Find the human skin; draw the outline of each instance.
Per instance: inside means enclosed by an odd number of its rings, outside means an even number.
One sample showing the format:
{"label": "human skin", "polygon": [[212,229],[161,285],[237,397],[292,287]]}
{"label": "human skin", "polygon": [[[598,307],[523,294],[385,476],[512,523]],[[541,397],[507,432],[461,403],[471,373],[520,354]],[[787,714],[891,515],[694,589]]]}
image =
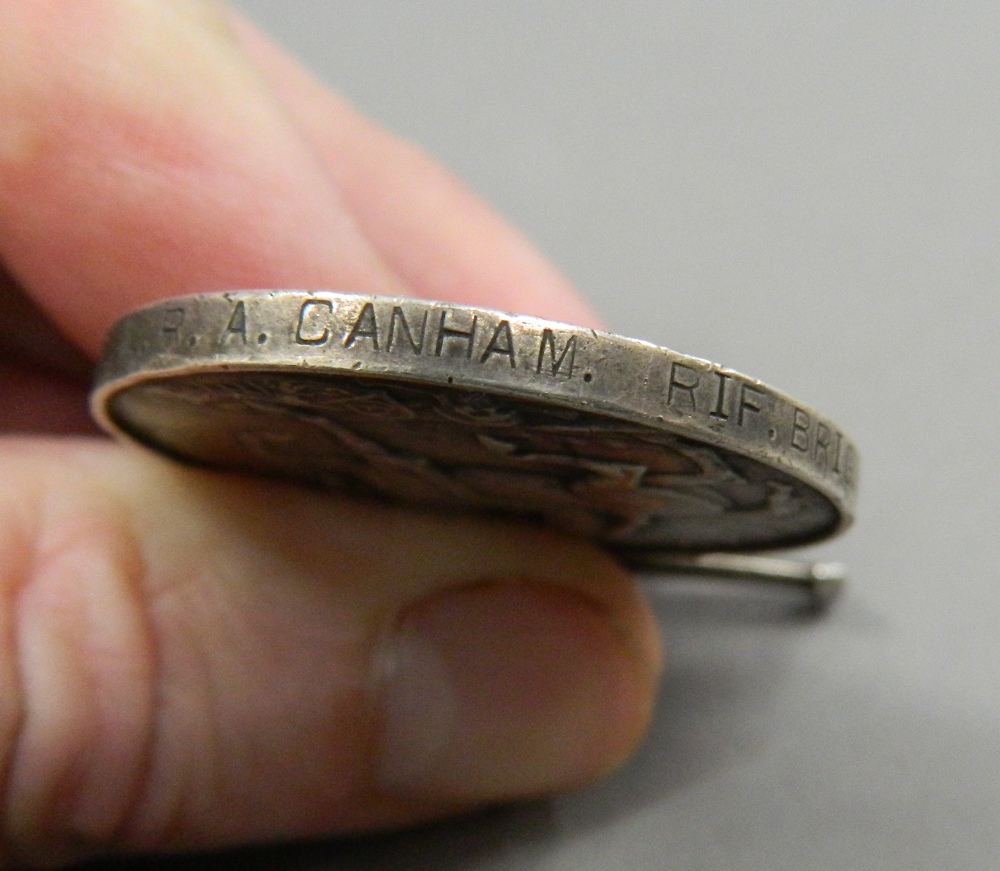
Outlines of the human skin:
{"label": "human skin", "polygon": [[433,516],[354,503],[276,483],[187,469],[96,434],[84,411],[90,368],[111,323],[135,306],[177,294],[236,288],[320,288],[441,299],[593,325],[594,314],[525,241],[424,155],[353,111],[228,9],[197,1],[21,0],[0,5],[0,482],[0,861],[10,863],[65,862],[95,853],[199,848],[397,827],[493,803],[565,790],[600,777],[626,758],[648,723],[660,662],[656,627],[633,581],[605,554],[582,542],[518,524]]}

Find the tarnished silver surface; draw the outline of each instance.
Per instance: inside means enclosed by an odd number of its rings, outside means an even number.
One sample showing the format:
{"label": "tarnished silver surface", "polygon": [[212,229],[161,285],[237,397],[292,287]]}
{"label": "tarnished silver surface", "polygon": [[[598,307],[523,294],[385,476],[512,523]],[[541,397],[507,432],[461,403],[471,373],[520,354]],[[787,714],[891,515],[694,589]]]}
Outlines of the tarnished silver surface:
{"label": "tarnished silver surface", "polygon": [[535,318],[455,305],[337,293],[280,290],[210,294],[165,301],[133,313],[117,324],[108,341],[92,398],[93,414],[104,427],[180,459],[208,466],[273,475],[355,494],[438,510],[490,512],[533,518],[566,531],[599,540],[632,565],[656,565],[658,554],[777,547],[815,541],[841,530],[850,520],[859,471],[856,449],[839,428],[810,408],[740,373],[643,342]]}

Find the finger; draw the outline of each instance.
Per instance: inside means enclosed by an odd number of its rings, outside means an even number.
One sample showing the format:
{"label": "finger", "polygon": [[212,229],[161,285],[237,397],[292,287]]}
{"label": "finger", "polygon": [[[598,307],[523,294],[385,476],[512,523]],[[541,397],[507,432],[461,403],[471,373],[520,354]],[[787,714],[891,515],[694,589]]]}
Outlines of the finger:
{"label": "finger", "polygon": [[[37,1],[0,8],[0,51],[5,63],[0,99],[0,256],[68,336],[94,355],[109,322],[131,307],[167,295],[213,289],[261,286],[331,287],[362,292],[409,293],[515,308],[577,322],[594,321],[593,315],[528,245],[426,159],[367,124],[320,91],[309,93],[304,76],[287,89],[288,106],[281,104],[234,41],[216,7],[185,0],[171,4],[82,2],[71,6]],[[312,108],[306,97],[316,100],[318,135],[306,141],[288,120],[289,112],[304,122]],[[333,149],[322,146],[326,135],[335,136]],[[61,46],[55,63],[48,46]]]}
{"label": "finger", "polygon": [[361,234],[329,175],[298,136],[264,82],[231,37],[225,17],[213,5],[184,0],[168,3],[86,1],[72,4],[37,1],[0,5],[0,54],[5,68],[0,79],[0,256],[18,281],[71,339],[94,356],[110,323],[125,311],[150,300],[186,292],[245,287],[330,287],[365,292],[398,293],[404,288]]}
{"label": "finger", "polygon": [[351,831],[423,819],[462,808],[569,787],[604,773],[623,759],[645,727],[658,664],[657,638],[647,610],[629,580],[610,560],[580,544],[518,526],[412,514],[333,500],[291,487],[194,471],[97,441],[30,442],[0,441],[0,618],[0,675],[6,689],[0,700],[0,746],[7,747],[3,842],[9,859],[67,859],[93,850],[202,848],[247,841]]}
{"label": "finger", "polygon": [[248,20],[232,16],[243,46],[265,75],[301,133],[329,169],[361,229],[390,267],[408,283],[417,296],[524,312],[587,326],[599,326],[599,319],[579,295],[526,240],[454,178],[414,146],[391,135],[354,110],[273,45]]}
{"label": "finger", "polygon": [[41,373],[58,377],[68,382],[86,386],[90,379],[91,362],[69,341],[53,328],[36,305],[24,292],[0,262],[0,323],[4,324],[0,332],[0,359],[20,364]]}
{"label": "finger", "polygon": [[[655,650],[648,619],[633,589],[602,557],[581,546],[493,526],[435,520],[342,504],[290,490],[169,469],[151,458],[105,445],[20,445],[1,448],[0,568],[6,592],[6,686],[24,688],[4,695],[0,747],[8,752],[5,824],[9,843],[25,853],[44,845],[198,846],[399,823],[482,802],[555,789],[593,775],[622,755],[639,732],[649,706]],[[320,285],[388,294],[406,286],[369,243],[325,169],[213,16],[194,3],[155,3],[8,4],[0,8],[0,251],[18,280],[80,346],[93,353],[107,324],[124,309],[158,296],[219,287]]]}
{"label": "finger", "polygon": [[86,404],[86,388],[70,380],[14,363],[0,361],[0,433],[96,434],[98,430],[88,414]]}
{"label": "finger", "polygon": [[0,432],[96,433],[96,428],[86,412],[86,395],[91,365],[87,359],[67,340],[58,333],[0,265],[0,397]]}

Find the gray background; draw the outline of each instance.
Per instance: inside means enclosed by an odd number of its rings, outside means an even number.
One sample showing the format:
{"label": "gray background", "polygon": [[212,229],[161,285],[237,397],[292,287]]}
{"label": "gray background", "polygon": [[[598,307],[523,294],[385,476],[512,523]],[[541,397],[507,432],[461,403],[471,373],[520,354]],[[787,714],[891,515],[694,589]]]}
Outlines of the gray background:
{"label": "gray background", "polygon": [[854,577],[847,597],[825,619],[808,620],[789,599],[732,592],[715,596],[653,582],[649,588],[666,634],[670,660],[652,733],[633,763],[609,781],[569,797],[503,810],[417,832],[166,863],[163,867],[405,869],[929,869],[986,869],[1000,866],[1000,588],[997,563],[996,453],[1000,437],[1000,306],[996,299],[1000,269],[1000,4],[989,2],[491,2],[244,2],[240,6],[363,110],[425,147],[518,225],[582,290],[612,329],[731,365],[808,401],[843,425],[860,444],[864,463],[860,515],[853,532],[816,551],[850,563]]}

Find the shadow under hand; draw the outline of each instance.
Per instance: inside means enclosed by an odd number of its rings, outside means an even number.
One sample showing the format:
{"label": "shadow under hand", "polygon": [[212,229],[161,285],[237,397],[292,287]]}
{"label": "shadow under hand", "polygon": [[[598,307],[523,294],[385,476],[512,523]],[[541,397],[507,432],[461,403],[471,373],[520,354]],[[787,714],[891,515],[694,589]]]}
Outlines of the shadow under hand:
{"label": "shadow under hand", "polygon": [[618,818],[634,814],[651,805],[661,807],[693,782],[713,780],[722,770],[739,764],[763,751],[773,730],[777,695],[784,685],[794,649],[825,616],[807,592],[799,589],[714,580],[710,581],[670,578],[651,582],[645,587],[666,641],[666,664],[658,703],[649,733],[640,750],[620,772],[599,785],[557,801],[560,829],[574,831],[605,827]]}
{"label": "shadow under hand", "polygon": [[[408,871],[457,871],[461,869],[488,867],[493,861],[510,862],[512,854],[530,854],[538,842],[550,839],[553,829],[549,802],[535,802],[490,810],[455,820],[396,833],[322,841],[254,847],[210,854],[195,854],[177,857],[157,857],[91,862],[78,871],[242,871],[397,871],[404,868]],[[529,868],[519,857],[518,867]]]}

